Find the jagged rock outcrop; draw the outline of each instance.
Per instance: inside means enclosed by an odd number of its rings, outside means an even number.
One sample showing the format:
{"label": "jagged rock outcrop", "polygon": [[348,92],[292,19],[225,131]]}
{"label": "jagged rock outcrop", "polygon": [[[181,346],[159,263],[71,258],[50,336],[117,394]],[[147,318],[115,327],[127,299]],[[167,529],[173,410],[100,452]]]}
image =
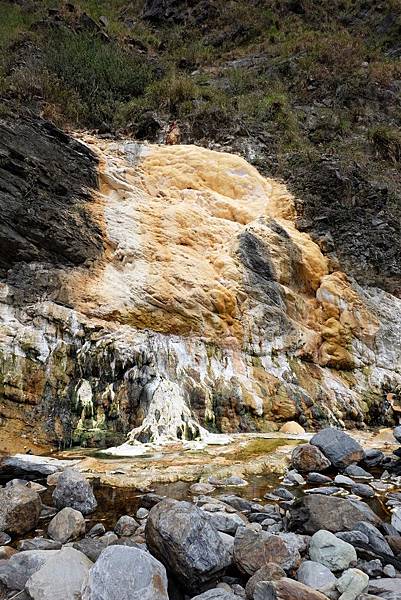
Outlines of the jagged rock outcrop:
{"label": "jagged rock outcrop", "polygon": [[[25,134],[35,139],[26,148],[17,180],[22,191],[1,198],[9,212],[3,247],[19,232],[36,251],[18,252],[15,245],[4,269],[0,289],[0,395],[0,416],[8,431],[19,431],[50,443],[84,442],[98,444],[122,441],[131,429],[131,439],[142,441],[197,437],[205,428],[214,431],[265,430],[276,426],[276,422],[295,419],[303,423],[362,424],[382,414],[382,399],[401,384],[400,299],[377,288],[362,288],[341,272],[331,270],[330,263],[308,234],[297,231],[294,201],[283,184],[263,177],[241,157],[190,146],[145,146],[84,136],[81,144],[43,122],[23,122]],[[26,176],[31,177],[29,155],[36,156],[46,176],[35,178],[30,204],[26,204]],[[21,228],[18,215],[35,214],[29,233]],[[3,154],[11,154],[16,143],[10,132],[3,145]],[[65,189],[62,202],[57,194],[57,178]],[[11,131],[9,124],[0,122],[5,131]]]}

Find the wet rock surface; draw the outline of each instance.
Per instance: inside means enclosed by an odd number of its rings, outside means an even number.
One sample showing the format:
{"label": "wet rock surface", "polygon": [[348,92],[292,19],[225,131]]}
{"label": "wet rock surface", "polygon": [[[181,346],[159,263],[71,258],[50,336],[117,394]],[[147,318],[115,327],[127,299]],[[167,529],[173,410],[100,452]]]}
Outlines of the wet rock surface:
{"label": "wet rock surface", "polygon": [[[252,600],[398,600],[401,587],[401,535],[397,528],[401,501],[401,479],[384,467],[397,466],[399,457],[386,451],[381,459],[384,466],[369,468],[364,461],[365,451],[358,465],[353,462],[350,468],[321,465],[327,476],[319,477],[315,471],[310,483],[290,464],[279,485],[272,481],[267,492],[255,493],[254,480],[244,484],[243,478],[232,478],[238,485],[228,493],[216,483],[231,479],[209,477],[214,483],[185,484],[186,501],[166,498],[159,491],[137,494],[137,501],[131,510],[114,515],[113,522],[99,522],[99,507],[86,525],[83,514],[70,507],[64,507],[52,518],[41,519],[42,533],[35,532],[21,541],[15,532],[4,538],[0,552],[0,598],[19,593],[24,600],[126,600],[147,598],[154,600],[232,600],[239,598]],[[374,497],[354,496],[355,486],[352,481],[369,481]],[[24,489],[33,493],[22,480],[10,480],[1,491]],[[57,484],[66,475],[69,481],[75,481],[73,466],[57,477]],[[55,501],[51,488],[42,492],[45,502]],[[337,492],[330,495],[319,493],[331,488],[333,480],[338,483]],[[43,482],[32,481],[33,488],[41,489]],[[89,482],[79,488],[93,491]],[[82,482],[83,475],[77,471],[77,481]]]}

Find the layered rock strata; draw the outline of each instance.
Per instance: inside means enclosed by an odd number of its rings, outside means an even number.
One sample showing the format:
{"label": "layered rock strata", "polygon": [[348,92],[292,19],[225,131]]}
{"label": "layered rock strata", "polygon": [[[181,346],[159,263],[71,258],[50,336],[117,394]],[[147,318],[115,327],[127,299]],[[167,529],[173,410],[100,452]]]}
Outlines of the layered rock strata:
{"label": "layered rock strata", "polygon": [[[25,156],[6,158],[12,166],[0,181],[8,212],[7,228],[2,227],[1,264],[4,268],[0,288],[0,411],[3,427],[54,444],[84,443],[101,444],[122,441],[132,429],[131,440],[195,439],[206,430],[216,432],[274,429],[279,421],[296,420],[304,424],[322,422],[344,425],[367,423],[383,415],[383,400],[401,386],[400,299],[377,288],[364,288],[351,281],[344,272],[335,271],[310,236],[297,230],[293,198],[282,183],[263,177],[241,157],[190,146],[148,146],[81,136],[81,142],[51,131],[40,122],[29,125],[36,147],[24,146]],[[24,187],[33,155],[49,177],[37,177],[28,193]],[[3,192],[17,168],[21,192]],[[3,155],[11,154],[15,139],[10,134],[2,148]],[[46,160],[45,147],[50,143],[55,160]],[[56,177],[63,188],[63,200],[57,194]],[[17,235],[25,239],[10,246]],[[30,229],[24,219],[33,220]]]}

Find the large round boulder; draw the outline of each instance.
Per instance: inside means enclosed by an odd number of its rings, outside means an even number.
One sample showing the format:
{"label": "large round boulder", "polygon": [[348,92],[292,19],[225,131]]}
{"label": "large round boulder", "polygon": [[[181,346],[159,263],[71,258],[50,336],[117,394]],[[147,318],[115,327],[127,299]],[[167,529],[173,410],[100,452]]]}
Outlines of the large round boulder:
{"label": "large round boulder", "polygon": [[0,489],[0,531],[8,533],[12,535],[21,535],[30,531],[36,527],[39,520],[42,507],[42,503],[38,493],[23,485],[14,485],[6,488]]}
{"label": "large round boulder", "polygon": [[329,460],[333,466],[340,469],[345,468],[352,463],[356,463],[362,460],[364,456],[364,452],[362,446],[350,436],[343,431],[330,427],[322,430],[312,437],[310,444],[318,447]]}
{"label": "large round boulder", "polygon": [[190,503],[166,498],[151,509],[146,525],[145,531],[147,544],[150,550],[183,585],[188,590],[194,592],[200,591],[205,584],[215,581],[224,571],[231,561],[229,553],[218,532],[204,511]]}
{"label": "large round boulder", "polygon": [[311,560],[322,564],[332,571],[342,571],[348,568],[357,561],[357,556],[355,548],[350,544],[340,539],[330,532],[325,530],[320,530],[312,536],[309,549],[309,553]]}
{"label": "large round boulder", "polygon": [[71,508],[66,507],[59,512],[50,522],[48,528],[48,535],[54,540],[63,544],[73,540],[85,534],[86,524],[82,513]]}
{"label": "large round boulder", "polygon": [[147,552],[138,548],[115,545],[104,550],[89,573],[87,580],[82,590],[82,600],[168,600],[166,571],[163,565]]}
{"label": "large round boulder", "polygon": [[56,487],[53,493],[53,497],[54,505],[59,509],[69,507],[81,512],[84,516],[91,513],[97,508],[97,502],[89,483],[83,475],[79,471],[69,468],[64,470],[58,478]]}

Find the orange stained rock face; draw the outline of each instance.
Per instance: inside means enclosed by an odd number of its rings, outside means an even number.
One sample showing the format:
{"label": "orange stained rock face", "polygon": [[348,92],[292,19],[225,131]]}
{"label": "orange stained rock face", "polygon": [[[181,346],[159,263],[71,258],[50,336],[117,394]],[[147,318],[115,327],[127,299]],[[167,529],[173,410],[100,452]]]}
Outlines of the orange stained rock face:
{"label": "orange stained rock face", "polygon": [[239,347],[263,337],[273,317],[265,317],[265,304],[272,310],[280,310],[291,323],[285,334],[291,346],[298,345],[298,356],[315,360],[324,365],[338,366],[352,362],[351,336],[372,337],[375,333],[375,322],[342,274],[329,274],[327,260],[309,236],[296,230],[293,198],[281,183],[262,177],[255,168],[238,156],[191,146],[139,146],[134,157],[120,145],[87,137],[87,143],[94,144],[100,158],[101,193],[97,202],[103,212],[102,218],[109,247],[102,261],[89,274],[77,270],[69,284],[75,306],[89,316],[128,324],[137,328],[184,336],[194,335],[227,346]]}

